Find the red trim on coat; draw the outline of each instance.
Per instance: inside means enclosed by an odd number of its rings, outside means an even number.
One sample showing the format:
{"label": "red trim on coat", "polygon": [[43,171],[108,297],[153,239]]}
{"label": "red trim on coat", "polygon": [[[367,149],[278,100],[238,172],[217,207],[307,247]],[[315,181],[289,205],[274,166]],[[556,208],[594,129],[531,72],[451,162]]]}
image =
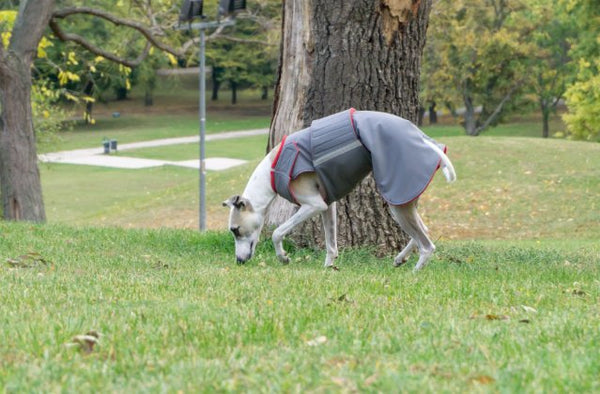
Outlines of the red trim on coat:
{"label": "red trim on coat", "polygon": [[353,116],[356,111],[356,109],[355,108],[351,108],[349,109],[350,113],[350,118],[352,127],[355,134],[358,139],[358,133],[355,125]]}
{"label": "red trim on coat", "polygon": [[285,143],[285,141],[287,137],[288,136],[284,135],[276,155],[272,163],[271,168],[271,186],[274,192],[277,192],[275,184],[275,180],[274,169],[278,161],[283,147]]}
{"label": "red trim on coat", "polygon": [[[433,172],[428,182],[418,195],[411,200],[405,203],[398,205],[403,205],[408,204],[416,200],[417,199],[425,192],[429,185],[432,181],[438,169],[441,167],[442,159],[440,158],[437,166]],[[444,147],[443,151],[445,155],[447,151],[447,146],[444,146]]]}

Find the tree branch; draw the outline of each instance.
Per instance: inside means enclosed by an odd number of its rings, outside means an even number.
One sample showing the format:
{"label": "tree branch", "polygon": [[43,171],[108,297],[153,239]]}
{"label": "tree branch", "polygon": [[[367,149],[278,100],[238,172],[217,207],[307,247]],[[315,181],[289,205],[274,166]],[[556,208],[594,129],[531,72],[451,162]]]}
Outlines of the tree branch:
{"label": "tree branch", "polygon": [[496,117],[500,115],[504,106],[512,96],[513,93],[518,90],[522,81],[518,81],[510,90],[496,107],[494,111],[481,126],[477,128],[477,134],[486,129],[494,121]]}
{"label": "tree branch", "polygon": [[[184,50],[178,50],[157,39],[156,32],[157,28],[151,28],[133,20],[119,17],[102,10],[86,7],[72,7],[55,11],[52,15],[49,25],[55,35],[62,41],[73,41],[93,53],[120,64],[130,67],[138,66],[147,56],[152,45],[177,57],[184,55]],[[118,26],[124,26],[136,30],[147,40],[147,44],[143,52],[136,58],[132,60],[117,55],[107,51],[91,43],[81,36],[76,34],[64,32],[57,22],[57,19],[61,19],[78,14],[82,14],[95,16],[104,19]]]}
{"label": "tree branch", "polygon": [[54,8],[55,0],[44,0],[42,1],[21,1],[19,4],[19,10],[13,28],[9,48],[24,57],[27,62],[31,62],[37,52],[37,47],[43,35],[47,22],[51,17],[51,13]]}

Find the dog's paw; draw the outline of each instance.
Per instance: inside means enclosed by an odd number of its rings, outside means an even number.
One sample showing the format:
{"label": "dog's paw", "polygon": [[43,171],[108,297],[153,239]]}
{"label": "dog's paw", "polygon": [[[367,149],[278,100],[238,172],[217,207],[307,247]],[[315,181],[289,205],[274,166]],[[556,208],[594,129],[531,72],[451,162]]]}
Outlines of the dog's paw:
{"label": "dog's paw", "polygon": [[287,264],[291,261],[290,260],[288,256],[284,254],[285,255],[279,255],[277,256],[279,261],[283,264]]}
{"label": "dog's paw", "polygon": [[405,258],[398,258],[394,260],[393,266],[395,267],[399,267],[403,265],[408,261],[408,257],[403,257]]}

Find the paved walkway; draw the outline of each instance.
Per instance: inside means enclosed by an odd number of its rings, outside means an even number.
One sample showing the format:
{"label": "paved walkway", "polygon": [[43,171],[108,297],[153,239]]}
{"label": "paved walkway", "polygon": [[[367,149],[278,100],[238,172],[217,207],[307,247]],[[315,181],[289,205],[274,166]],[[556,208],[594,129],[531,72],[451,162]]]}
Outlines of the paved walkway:
{"label": "paved walkway", "polygon": [[[199,169],[200,160],[174,161],[159,160],[130,157],[119,155],[104,154],[103,146],[98,148],[83,149],[43,154],[37,156],[41,162],[61,163],[98,166],[129,169],[138,169],[156,167],[167,165],[179,166]],[[199,135],[190,137],[170,138],[117,145],[119,152],[135,149],[180,144],[199,143]],[[211,141],[268,134],[268,129],[258,129],[256,130],[229,132],[206,135],[205,141]],[[222,170],[244,164],[245,160],[215,157],[205,159],[205,166],[207,170]]]}

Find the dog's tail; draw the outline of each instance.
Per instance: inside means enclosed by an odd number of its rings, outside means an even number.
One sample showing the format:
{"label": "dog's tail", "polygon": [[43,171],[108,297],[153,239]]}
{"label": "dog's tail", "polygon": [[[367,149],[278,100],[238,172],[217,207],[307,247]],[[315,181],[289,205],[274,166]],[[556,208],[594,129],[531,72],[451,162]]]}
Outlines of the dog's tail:
{"label": "dog's tail", "polygon": [[457,179],[455,170],[450,160],[444,152],[440,149],[438,145],[429,140],[424,137],[424,142],[434,150],[438,154],[441,159],[443,164],[442,171],[448,183],[454,182]]}

